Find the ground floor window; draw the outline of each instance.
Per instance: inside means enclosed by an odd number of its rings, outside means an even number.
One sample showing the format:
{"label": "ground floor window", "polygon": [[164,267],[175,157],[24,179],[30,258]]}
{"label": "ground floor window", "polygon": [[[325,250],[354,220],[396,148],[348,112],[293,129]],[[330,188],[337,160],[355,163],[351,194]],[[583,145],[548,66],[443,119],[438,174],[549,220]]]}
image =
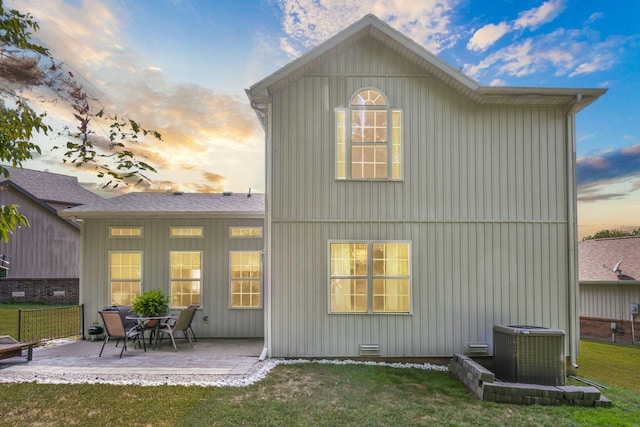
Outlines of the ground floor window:
{"label": "ground floor window", "polygon": [[131,305],[134,297],[141,294],[142,252],[111,252],[109,261],[110,277],[111,305]]}
{"label": "ground floor window", "polygon": [[262,259],[261,251],[230,251],[230,294],[231,298],[230,305],[233,308],[261,308]]}
{"label": "ground floor window", "polygon": [[330,312],[335,313],[410,313],[410,242],[380,242],[376,241],[354,242],[335,242],[329,242],[330,294]]}
{"label": "ground floor window", "polygon": [[202,253],[199,251],[172,251],[170,255],[171,259],[171,295],[170,299],[172,308],[184,308],[192,304],[200,304],[202,271],[201,266]]}

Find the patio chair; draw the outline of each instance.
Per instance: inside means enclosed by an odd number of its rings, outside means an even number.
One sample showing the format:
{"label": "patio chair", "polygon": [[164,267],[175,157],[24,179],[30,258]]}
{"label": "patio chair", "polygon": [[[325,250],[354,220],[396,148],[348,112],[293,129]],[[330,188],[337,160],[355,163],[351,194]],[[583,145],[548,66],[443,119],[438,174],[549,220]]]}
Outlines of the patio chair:
{"label": "patio chair", "polygon": [[197,305],[191,305],[181,311],[177,319],[171,319],[165,323],[161,323],[158,329],[159,336],[161,345],[164,334],[168,334],[171,339],[175,352],[177,348],[175,340],[175,334],[180,331],[189,342],[192,348],[193,346],[190,329],[191,329],[191,323],[194,317]]}
{"label": "patio chair", "polygon": [[191,304],[186,308],[190,309],[193,308],[191,322],[190,320],[188,329],[193,339],[193,341],[197,342],[197,340],[192,328],[191,325],[194,319],[197,312],[197,308],[199,307],[199,304]]}
{"label": "patio chair", "polygon": [[110,338],[124,339],[124,343],[120,355],[120,359],[126,349],[127,351],[127,340],[133,339],[134,342],[141,339],[144,346],[145,353],[146,351],[146,345],[144,341],[143,329],[140,329],[137,325],[130,328],[131,329],[126,329],[120,313],[118,311],[108,310],[99,312],[103,320],[104,326],[105,326],[106,336],[99,355],[100,358],[105,346]]}

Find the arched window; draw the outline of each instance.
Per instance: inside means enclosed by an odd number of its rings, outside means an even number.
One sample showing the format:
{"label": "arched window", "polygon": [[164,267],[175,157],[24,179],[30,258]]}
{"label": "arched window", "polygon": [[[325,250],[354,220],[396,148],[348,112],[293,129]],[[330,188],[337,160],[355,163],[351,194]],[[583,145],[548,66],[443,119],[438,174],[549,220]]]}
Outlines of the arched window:
{"label": "arched window", "polygon": [[351,99],[348,109],[336,109],[336,179],[349,179],[398,180],[402,179],[402,134],[401,130],[402,112],[398,109],[391,109],[386,96],[379,90],[372,88],[359,90]]}

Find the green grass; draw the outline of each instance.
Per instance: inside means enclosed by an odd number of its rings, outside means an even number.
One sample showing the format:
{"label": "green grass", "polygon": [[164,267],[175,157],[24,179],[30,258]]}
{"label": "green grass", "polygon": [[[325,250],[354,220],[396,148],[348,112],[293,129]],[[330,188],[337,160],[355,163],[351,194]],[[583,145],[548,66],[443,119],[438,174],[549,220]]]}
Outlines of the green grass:
{"label": "green grass", "polygon": [[23,309],[23,310],[47,308],[56,306],[46,306],[34,304],[22,304],[2,303],[0,306],[0,335],[9,335],[17,339],[18,335],[18,310]]}
{"label": "green grass", "polygon": [[[37,342],[58,337],[76,335],[80,330],[80,321],[79,316],[81,311],[78,306],[71,306],[24,304],[14,304],[4,303],[0,305],[0,335],[9,335],[16,339],[23,341],[30,341]],[[19,310],[38,310],[38,313],[30,313],[23,318],[21,336],[18,336]],[[64,307],[64,310],[48,310]]]}
{"label": "green grass", "polygon": [[582,340],[580,346],[581,350],[581,354],[578,358],[578,364],[579,366],[577,375],[581,377],[586,377],[599,383],[604,383],[611,384],[636,393],[640,393],[640,347],[637,345],[633,346],[629,345],[619,344],[614,345],[607,343]]}
{"label": "green grass", "polygon": [[99,425],[160,426],[234,426],[238,425],[281,426],[388,426],[425,425],[460,426],[634,426],[640,418],[640,396],[616,387],[606,392],[615,401],[612,409],[505,405],[480,402],[469,394],[465,388],[445,373],[440,372],[362,365],[309,364],[279,365],[263,380],[251,386],[214,388],[171,386],[149,387],[134,386],[5,384],[0,386],[0,425],[45,425],[50,426]]}
{"label": "green grass", "polygon": [[602,393],[614,402],[613,408],[522,406],[479,402],[458,382],[445,373],[415,369],[399,369],[382,366],[314,364],[278,365],[265,379],[248,387],[205,387],[163,386],[155,387],[100,385],[0,384],[0,426],[36,425],[61,426],[123,425],[136,426],[393,426],[420,425],[465,426],[635,426],[640,418],[640,372],[637,368],[640,357],[640,348],[582,341],[578,375],[608,386]]}

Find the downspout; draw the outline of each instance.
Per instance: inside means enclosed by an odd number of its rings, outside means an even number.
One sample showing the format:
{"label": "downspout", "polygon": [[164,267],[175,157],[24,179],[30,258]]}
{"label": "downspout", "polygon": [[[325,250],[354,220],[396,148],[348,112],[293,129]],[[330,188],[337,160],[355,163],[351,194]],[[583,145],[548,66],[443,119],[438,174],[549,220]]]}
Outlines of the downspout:
{"label": "downspout", "polygon": [[569,315],[568,324],[569,328],[570,360],[571,365],[574,370],[578,368],[577,361],[579,324],[578,315],[578,284],[576,275],[577,267],[577,201],[576,196],[577,192],[576,181],[576,148],[575,115],[577,107],[577,103],[582,99],[582,94],[578,93],[574,101],[566,115],[567,137],[567,172],[568,216],[568,236],[569,256],[568,283]]}
{"label": "downspout", "polygon": [[259,360],[263,360],[267,357],[271,357],[272,353],[272,277],[271,269],[272,235],[271,219],[272,215],[271,209],[272,187],[272,122],[271,118],[272,106],[270,101],[267,106],[265,137],[265,199],[264,246],[265,250],[264,255],[264,275],[265,281],[264,308],[264,347],[260,356]]}
{"label": "downspout", "polygon": [[[86,236],[85,233],[84,220],[74,216],[71,218],[74,223],[78,225],[80,236],[78,240],[78,276],[79,280],[78,287],[78,301],[84,311],[88,307],[84,306],[84,292],[85,294],[83,283],[85,282],[84,277],[84,258],[85,240]],[[83,311],[82,316],[85,321],[83,326],[82,335],[83,341],[85,338],[85,330],[88,323],[84,312]]]}

